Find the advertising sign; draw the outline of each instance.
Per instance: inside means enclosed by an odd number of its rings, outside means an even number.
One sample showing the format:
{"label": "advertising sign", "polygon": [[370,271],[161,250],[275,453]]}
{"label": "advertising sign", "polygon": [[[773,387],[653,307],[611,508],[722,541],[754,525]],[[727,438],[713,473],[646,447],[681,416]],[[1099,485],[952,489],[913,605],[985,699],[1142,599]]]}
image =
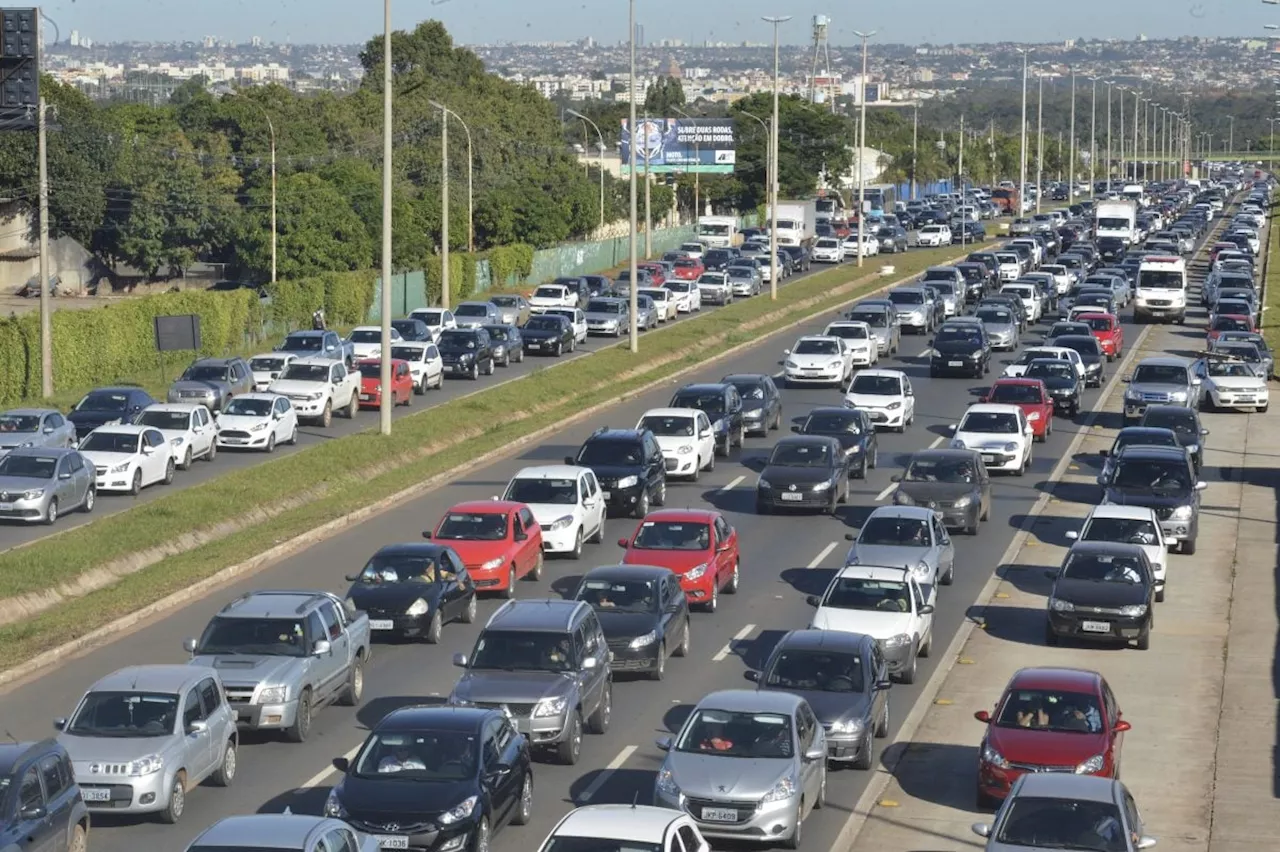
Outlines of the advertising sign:
{"label": "advertising sign", "polygon": [[[648,169],[654,173],[732,173],[736,162],[733,120],[725,118],[669,118],[665,119],[642,119],[638,121],[636,160],[637,170],[643,170],[647,161]],[[623,175],[629,174],[630,158],[630,134],[627,120],[623,118],[620,147]]]}

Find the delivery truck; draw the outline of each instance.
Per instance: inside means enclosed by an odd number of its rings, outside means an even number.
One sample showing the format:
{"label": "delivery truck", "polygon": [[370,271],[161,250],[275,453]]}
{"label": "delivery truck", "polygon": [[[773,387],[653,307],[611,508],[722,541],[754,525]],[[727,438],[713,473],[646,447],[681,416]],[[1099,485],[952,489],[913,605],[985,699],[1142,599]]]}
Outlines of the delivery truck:
{"label": "delivery truck", "polygon": [[[814,238],[817,213],[816,200],[778,200],[777,205],[777,219],[776,224],[778,245],[786,246],[810,246]],[[767,212],[766,226],[773,225],[773,216],[771,210]]]}
{"label": "delivery truck", "polygon": [[1095,238],[1100,239],[1108,237],[1121,238],[1127,246],[1137,242],[1137,221],[1138,203],[1129,199],[1109,199],[1098,202],[1095,212]]}
{"label": "delivery truck", "polygon": [[742,242],[742,237],[738,227],[738,218],[731,216],[702,216],[698,218],[697,229],[697,239],[709,248],[728,248],[738,245]]}

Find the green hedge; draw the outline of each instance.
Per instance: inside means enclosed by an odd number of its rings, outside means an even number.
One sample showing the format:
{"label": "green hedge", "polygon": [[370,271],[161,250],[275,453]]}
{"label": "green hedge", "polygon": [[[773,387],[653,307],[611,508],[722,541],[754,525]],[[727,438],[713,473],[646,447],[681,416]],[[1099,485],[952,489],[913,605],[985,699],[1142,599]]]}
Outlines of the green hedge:
{"label": "green hedge", "polygon": [[511,244],[513,245],[496,247],[485,253],[490,264],[492,286],[497,290],[514,283],[523,283],[532,273],[534,254],[534,248],[526,244]]}
{"label": "green hedge", "polygon": [[302,279],[279,281],[266,287],[271,297],[271,319],[289,329],[310,328],[312,315],[317,308],[323,306],[328,324],[333,327],[357,325],[365,321],[374,296],[378,273],[370,269],[350,272],[333,272]]}

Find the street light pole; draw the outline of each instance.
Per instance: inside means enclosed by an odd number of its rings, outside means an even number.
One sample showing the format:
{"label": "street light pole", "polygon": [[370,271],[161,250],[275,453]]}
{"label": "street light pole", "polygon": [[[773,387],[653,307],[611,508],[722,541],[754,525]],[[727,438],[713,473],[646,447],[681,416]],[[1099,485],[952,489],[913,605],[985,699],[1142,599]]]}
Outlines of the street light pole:
{"label": "street light pole", "polygon": [[1069,125],[1069,164],[1068,205],[1070,205],[1075,195],[1076,171],[1076,138],[1075,134],[1076,96],[1076,73],[1073,67],[1071,73],[1071,105]]}
{"label": "street light pole", "polygon": [[274,284],[277,280],[277,176],[277,152],[276,137],[273,124],[270,117],[265,108],[255,100],[247,100],[261,111],[269,129],[270,139],[271,210],[271,280]]}
{"label": "street light pole", "polygon": [[637,95],[636,74],[635,13],[635,0],[629,0],[629,25],[630,59],[629,82],[629,118],[628,131],[631,137],[629,148],[630,213],[629,274],[629,348],[632,353],[638,352],[637,295],[638,286],[637,239],[637,145],[638,139],[636,115],[636,99]]}
{"label": "street light pole", "polygon": [[1027,148],[1027,96],[1028,58],[1029,50],[1018,48],[1018,52],[1023,55],[1022,95],[1021,108],[1020,176],[1019,186],[1018,209],[1014,216],[1019,218],[1026,209]]}
{"label": "street light pole", "polygon": [[769,192],[769,187],[772,185],[774,164],[773,160],[771,147],[772,135],[771,125],[763,119],[756,115],[745,110],[739,109],[739,114],[750,118],[760,124],[766,135],[766,204],[768,204]]}
{"label": "street light pole", "polygon": [[442,282],[441,303],[443,308],[450,308],[450,230],[449,180],[448,161],[448,113],[442,113],[441,160],[442,164],[441,211],[441,242],[442,262],[441,284]]}
{"label": "street light pole", "polygon": [[596,131],[599,141],[599,179],[600,227],[603,228],[605,223],[605,203],[604,156],[605,146],[602,133],[596,123],[581,113],[567,108],[566,113],[580,119],[586,124],[590,125]]}
{"label": "street light pole", "polygon": [[913,120],[912,153],[911,188],[911,200],[917,200],[918,145],[919,101],[917,97],[915,104]]}
{"label": "street light pole", "polygon": [[1133,123],[1133,148],[1132,153],[1133,175],[1133,180],[1135,184],[1139,182],[1138,167],[1139,153],[1138,149],[1139,131],[1139,117],[1141,97],[1140,90],[1134,89],[1135,101]]}
{"label": "street light pole", "polygon": [[392,43],[391,0],[384,0],[383,67],[383,90],[382,225],[380,333],[380,386],[383,390],[379,397],[380,431],[382,435],[391,435],[393,404],[391,358],[391,317],[392,309],[391,286],[392,264],[392,195],[393,189],[392,172],[393,156],[392,133]]}
{"label": "street light pole", "polygon": [[1228,153],[1230,154],[1234,154],[1234,122],[1235,116],[1233,115],[1226,116],[1229,120]]}
{"label": "street light pole", "polygon": [[1119,122],[1118,126],[1119,136],[1119,147],[1118,176],[1122,185],[1126,177],[1125,166],[1126,162],[1125,158],[1126,154],[1125,143],[1125,95],[1128,91],[1128,87],[1118,84],[1117,88],[1120,93],[1118,98],[1119,104]]}
{"label": "street light pole", "polygon": [[1090,78],[1092,90],[1091,103],[1090,138],[1089,195],[1093,195],[1096,179],[1096,159],[1097,147],[1096,118],[1097,96],[1097,78]]}
{"label": "street light pole", "polygon": [[779,95],[779,25],[790,20],[792,16],[764,16],[762,20],[773,25],[774,35],[774,63],[770,151],[774,166],[770,174],[767,195],[770,220],[770,298],[776,301],[778,282],[777,209],[778,179]]}
{"label": "street light pole", "polygon": [[1043,147],[1044,143],[1043,128],[1043,74],[1038,74],[1038,91],[1037,106],[1038,116],[1037,139],[1037,159],[1036,182],[1037,189],[1036,204],[1036,213],[1040,214],[1043,195],[1042,185],[1043,181]]}
{"label": "street light pole", "polygon": [[865,32],[855,31],[854,33],[862,40],[862,59],[859,131],[859,147],[857,160],[859,200],[857,265],[860,269],[864,264],[865,247],[865,188],[866,174],[864,160],[866,145],[866,103],[868,42],[869,38],[875,35],[875,31]]}
{"label": "street light pole", "polygon": [[468,166],[468,252],[474,252],[473,177],[474,158],[473,153],[472,136],[466,122],[455,112],[440,102],[430,101],[431,105],[441,110],[443,114],[443,120],[447,123],[450,116],[462,126],[467,139]]}
{"label": "street light pole", "polygon": [[[695,163],[694,170],[695,181],[694,190],[695,194],[694,203],[694,212],[695,222],[697,217],[701,215],[700,202],[700,147],[696,125],[694,128],[695,150]],[[677,107],[672,107],[676,112],[685,117],[693,121],[693,117],[683,110]]]}

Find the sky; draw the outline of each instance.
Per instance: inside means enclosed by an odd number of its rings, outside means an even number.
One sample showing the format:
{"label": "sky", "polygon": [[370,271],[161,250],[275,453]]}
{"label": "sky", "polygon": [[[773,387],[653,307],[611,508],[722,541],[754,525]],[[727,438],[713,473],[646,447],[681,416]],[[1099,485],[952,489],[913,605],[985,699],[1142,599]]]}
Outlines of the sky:
{"label": "sky", "polygon": [[[794,18],[780,28],[783,44],[809,43],[813,15],[830,16],[830,43],[853,44],[855,30],[876,31],[875,40],[896,43],[954,43],[996,41],[1054,42],[1072,38],[1164,38],[1180,36],[1262,36],[1264,22],[1280,23],[1280,7],[1263,7],[1260,0],[1074,0],[1025,6],[1003,3],[968,4],[959,0],[886,0],[857,4],[866,11],[856,18],[840,10],[853,4],[814,0],[635,0],[637,22],[644,25],[647,42],[680,38],[687,43],[765,41],[772,38],[771,26],[759,20],[762,15],[791,14]],[[376,0],[53,0],[43,7],[65,41],[73,29],[96,41],[186,41],[210,35],[240,43],[256,35],[269,42],[318,43],[360,43],[382,29],[382,7]],[[505,41],[568,41],[591,37],[608,44],[626,38],[628,6],[623,0],[391,0],[394,27],[404,30],[429,17],[441,20],[459,42],[471,44]]]}

